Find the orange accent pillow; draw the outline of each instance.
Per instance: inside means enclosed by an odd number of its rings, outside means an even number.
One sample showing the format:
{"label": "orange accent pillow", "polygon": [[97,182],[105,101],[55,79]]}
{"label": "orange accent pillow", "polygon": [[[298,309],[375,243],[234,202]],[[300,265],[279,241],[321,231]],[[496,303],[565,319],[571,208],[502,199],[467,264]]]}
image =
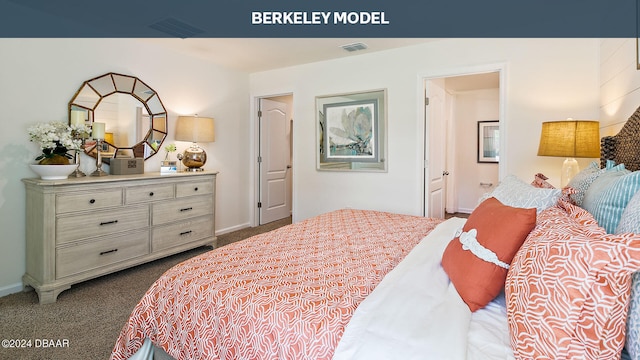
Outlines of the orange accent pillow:
{"label": "orange accent pillow", "polygon": [[[527,209],[511,207],[503,204],[495,198],[489,198],[481,203],[470,215],[462,230],[466,232],[476,228],[477,233],[476,238],[479,244],[495,253],[501,262],[510,264],[513,258],[531,230],[536,226],[536,208]],[[504,286],[508,270],[493,263],[480,258],[470,251],[464,249],[457,236],[448,245],[443,254],[442,265],[459,294],[472,312],[484,307],[499,294]]]}

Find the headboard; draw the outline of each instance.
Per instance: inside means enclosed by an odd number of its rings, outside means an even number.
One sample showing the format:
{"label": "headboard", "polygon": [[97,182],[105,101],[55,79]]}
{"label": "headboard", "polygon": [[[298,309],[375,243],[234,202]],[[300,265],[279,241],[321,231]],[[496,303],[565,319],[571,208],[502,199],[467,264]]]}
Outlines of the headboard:
{"label": "headboard", "polygon": [[606,160],[615,160],[618,164],[623,163],[626,169],[633,171],[640,170],[640,107],[629,118],[618,134],[611,136],[606,136],[601,139],[601,167],[605,168]]}

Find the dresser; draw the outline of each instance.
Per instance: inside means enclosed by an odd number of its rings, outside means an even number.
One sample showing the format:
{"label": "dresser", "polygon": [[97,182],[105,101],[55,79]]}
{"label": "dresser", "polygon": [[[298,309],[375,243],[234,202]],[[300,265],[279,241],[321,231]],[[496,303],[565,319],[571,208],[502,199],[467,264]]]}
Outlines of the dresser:
{"label": "dresser", "polygon": [[216,172],[205,171],[194,173],[180,173],[165,175],[158,173],[148,173],[136,175],[115,175],[103,177],[88,177],[58,180],[23,179],[26,189],[26,272],[23,278],[24,285],[35,288],[41,304],[54,303],[59,293],[80,282],[204,245],[216,247],[215,220]]}

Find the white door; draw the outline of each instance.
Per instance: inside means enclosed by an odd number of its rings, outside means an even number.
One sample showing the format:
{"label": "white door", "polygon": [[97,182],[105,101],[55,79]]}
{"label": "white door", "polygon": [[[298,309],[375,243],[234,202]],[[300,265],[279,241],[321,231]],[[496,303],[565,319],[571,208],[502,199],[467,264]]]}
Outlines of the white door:
{"label": "white door", "polygon": [[260,99],[259,110],[260,142],[260,152],[259,159],[260,178],[259,223],[263,224],[291,216],[291,127],[286,103],[265,99]]}
{"label": "white door", "polygon": [[444,79],[426,80],[425,119],[425,139],[426,143],[425,150],[425,216],[436,218],[444,218],[445,214],[445,176],[448,174],[446,170],[446,136],[445,91],[442,83]]}

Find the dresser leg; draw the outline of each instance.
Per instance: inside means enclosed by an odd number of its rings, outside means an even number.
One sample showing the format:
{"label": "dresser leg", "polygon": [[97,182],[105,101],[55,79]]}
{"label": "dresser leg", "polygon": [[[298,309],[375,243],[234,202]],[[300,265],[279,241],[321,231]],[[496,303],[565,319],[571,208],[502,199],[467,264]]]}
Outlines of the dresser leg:
{"label": "dresser leg", "polygon": [[45,291],[36,289],[37,294],[38,292],[40,306],[41,305],[55,303],[59,294],[63,291],[70,289],[70,286],[59,288],[58,288],[51,290],[49,290]]}

